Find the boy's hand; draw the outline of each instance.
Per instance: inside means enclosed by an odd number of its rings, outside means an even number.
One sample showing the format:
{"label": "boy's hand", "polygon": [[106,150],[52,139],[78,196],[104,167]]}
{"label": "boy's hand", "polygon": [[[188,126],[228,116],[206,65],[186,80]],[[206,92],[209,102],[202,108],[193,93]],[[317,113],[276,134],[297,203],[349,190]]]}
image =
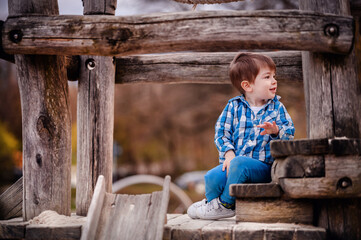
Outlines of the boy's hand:
{"label": "boy's hand", "polygon": [[262,128],[265,130],[261,132],[260,135],[264,135],[269,134],[278,135],[279,131],[279,129],[274,120],[272,123],[268,122],[266,122],[257,126],[258,127]]}
{"label": "boy's hand", "polygon": [[231,160],[235,157],[235,154],[233,150],[230,150],[226,152],[225,157],[225,161],[223,162],[223,166],[222,171],[223,171],[227,170],[227,174],[226,174],[228,177],[229,168]]}

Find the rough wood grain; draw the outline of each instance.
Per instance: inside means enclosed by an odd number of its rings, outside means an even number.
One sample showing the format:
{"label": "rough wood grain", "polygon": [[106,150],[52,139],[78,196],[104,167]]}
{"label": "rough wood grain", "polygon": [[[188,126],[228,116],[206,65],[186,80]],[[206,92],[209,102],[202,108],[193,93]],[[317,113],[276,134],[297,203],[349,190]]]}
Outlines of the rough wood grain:
{"label": "rough wood grain", "polygon": [[84,9],[83,11],[84,15],[114,15],[115,13],[116,8],[117,4],[117,0],[105,0],[101,1],[89,0],[82,0],[83,2]]}
{"label": "rough wood grain", "polygon": [[[229,64],[238,52],[224,53],[187,53],[165,54],[139,55],[124,57],[120,57],[116,59],[116,69],[115,82],[118,83],[208,83],[230,83],[228,71]],[[281,82],[285,82],[302,81],[302,67],[301,52],[296,52],[281,51],[279,52],[261,52],[271,57],[274,61],[277,67],[276,79]]]}
{"label": "rough wood grain", "polygon": [[[355,54],[355,50],[351,49],[350,54],[346,56],[327,55],[310,53],[303,52],[303,59],[306,108],[308,117],[308,137],[315,138],[325,137],[328,138],[337,137],[360,138],[360,118],[359,111],[360,107],[358,97],[359,88],[358,83]],[[300,9],[337,14],[346,16],[350,15],[349,0],[325,1],[320,1],[308,0],[306,1],[300,1]]]}
{"label": "rough wood grain", "polygon": [[342,178],[287,178],[279,179],[279,183],[285,193],[285,195],[291,198],[309,198],[313,199],[326,198],[350,198],[361,197],[361,182],[360,178],[356,178],[352,177],[348,178],[353,184],[345,188],[341,187],[344,180],[343,176]]}
{"label": "rough wood grain", "polygon": [[115,67],[111,57],[93,56],[81,56],[81,63],[80,77],[78,85],[77,138],[78,145],[77,156],[77,180],[76,202],[77,214],[84,216],[87,214],[91,199],[98,176],[103,175],[105,178],[105,187],[107,192],[111,192],[112,180],[113,140],[114,116],[114,81]]}
{"label": "rough wood grain", "polygon": [[23,179],[22,177],[18,180],[10,187],[4,192],[0,195],[0,220],[5,220],[17,217],[22,217],[23,192]]}
{"label": "rough wood grain", "polygon": [[281,197],[283,193],[282,190],[278,184],[274,183],[261,183],[257,184],[232,184],[230,187],[230,195],[235,197],[238,198],[277,198]]}
{"label": "rough wood grain", "polygon": [[[80,63],[80,75],[78,87],[78,112],[77,123],[78,135],[77,144],[78,148],[77,153],[77,183],[76,202],[77,214],[84,216],[86,215],[98,176],[103,175],[105,179],[105,192],[112,192],[113,141],[114,117],[114,85],[115,67],[112,57],[92,56],[82,56]],[[116,0],[107,0],[103,1],[89,0],[83,0],[84,4],[84,14],[114,14],[116,4]]]}
{"label": "rough wood grain", "polygon": [[[64,62],[64,57],[58,56],[24,55],[16,55],[15,60],[20,91],[22,111],[23,153],[23,169],[24,183],[23,206],[23,216],[26,221],[38,215],[44,210],[53,210],[64,215],[70,215],[71,181],[70,169],[71,163],[71,119],[69,106],[67,81]],[[57,0],[42,1],[10,0],[9,5],[9,16],[29,14],[46,15],[58,15]]]}
{"label": "rough wood grain", "polygon": [[239,223],[234,227],[233,232],[233,239],[261,240],[285,239],[310,240],[322,240],[326,239],[326,233],[325,229],[317,227],[307,225],[303,225],[284,223],[250,223],[246,222],[244,223]]}
{"label": "rough wood grain", "polygon": [[312,224],[313,218],[313,206],[312,202],[305,200],[285,200],[270,198],[256,198],[252,199],[236,199],[236,221],[241,222],[252,222],[275,223],[279,222],[286,223],[295,223]]}
{"label": "rough wood grain", "polygon": [[[101,16],[83,16],[33,17],[10,18],[5,22],[3,39],[4,49],[8,54],[20,53],[25,54],[53,54],[76,55],[121,55],[183,51],[237,51],[241,49],[267,49],[306,50],[318,52],[348,53],[352,47],[353,33],[353,21],[352,17],[289,10],[287,11],[231,11],[187,12],[125,17]],[[338,35],[333,36],[326,35],[324,28],[330,24],[338,25]],[[15,31],[21,29],[22,40],[10,41],[9,34],[14,36]]]}
{"label": "rough wood grain", "polygon": [[325,138],[321,138],[319,139],[300,139],[289,141],[279,140],[275,140],[271,142],[271,155],[275,158],[282,158],[293,155],[313,155],[326,154],[330,152],[329,140]]}
{"label": "rough wood grain", "polygon": [[30,225],[26,226],[25,239],[35,239],[39,240],[58,239],[77,240],[79,239],[81,235],[82,226],[80,223],[79,225],[59,226],[40,226],[42,225],[36,226]]}
{"label": "rough wood grain", "polygon": [[226,240],[231,240],[232,238],[233,229],[236,224],[236,223],[233,217],[232,219],[223,219],[220,221],[215,221],[207,225],[202,228],[202,239],[213,240],[217,240],[221,239]]}
{"label": "rough wood grain", "polygon": [[81,239],[86,240],[91,239],[95,239],[96,231],[98,225],[106,194],[105,187],[105,183],[104,176],[100,175],[97,182],[91,202],[88,213],[87,214],[87,221],[82,231],[82,234]]}
{"label": "rough wood grain", "polygon": [[275,160],[272,166],[271,174],[272,178],[272,181],[277,182],[281,178],[298,178],[309,177],[307,178],[314,177],[325,177],[325,161],[323,155],[312,155],[308,156],[300,155],[293,155],[295,156],[290,156],[284,159],[279,159],[279,158]]}
{"label": "rough wood grain", "polygon": [[[89,213],[86,225],[83,230],[82,239],[116,239],[120,236],[124,239],[162,239],[163,235],[163,229],[169,198],[169,188],[170,178],[168,175],[164,182],[163,192],[154,192],[150,194],[133,195],[105,193],[105,188],[104,181],[98,181],[91,205],[89,209]],[[103,198],[103,202],[96,200]]]}

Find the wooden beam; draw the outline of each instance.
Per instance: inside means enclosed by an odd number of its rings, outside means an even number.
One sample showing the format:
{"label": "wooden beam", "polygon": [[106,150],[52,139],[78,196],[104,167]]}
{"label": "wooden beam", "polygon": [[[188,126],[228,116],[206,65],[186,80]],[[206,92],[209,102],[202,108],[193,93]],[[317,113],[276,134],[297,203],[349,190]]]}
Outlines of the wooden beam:
{"label": "wooden beam", "polygon": [[[233,52],[201,53],[189,52],[191,53],[162,54],[142,55],[120,57],[116,59],[116,69],[115,82],[118,83],[206,83],[210,84],[219,83],[230,83],[228,72],[229,64],[237,53]],[[263,54],[270,56],[274,61],[277,67],[276,79],[283,82],[302,81],[302,61],[300,52],[288,51],[282,51],[278,52],[263,52]]]}
{"label": "wooden beam", "polygon": [[21,53],[26,54],[98,55],[123,55],[183,51],[237,51],[241,49],[268,49],[301,50],[347,54],[353,46],[353,17],[292,10],[288,11],[256,11],[252,12],[244,11],[184,12],[152,15],[121,17],[107,16],[74,16],[28,17],[10,18],[5,22],[2,36],[4,50],[9,54]]}
{"label": "wooden beam", "polygon": [[[114,90],[115,68],[114,62],[112,57],[98,56],[80,56],[80,62],[78,91],[77,126],[78,131],[77,140],[78,146],[77,157],[77,176],[76,201],[77,215],[86,216],[97,180],[100,175],[104,175],[105,187],[105,192],[112,192],[113,141],[114,117]],[[116,0],[106,0],[102,1],[94,0],[83,0],[84,4],[84,14],[114,14],[116,4]]]}
{"label": "wooden beam", "polygon": [[[23,216],[26,221],[38,215],[45,210],[53,210],[63,215],[70,215],[71,185],[71,176],[70,172],[71,162],[71,119],[68,90],[64,57],[51,55],[16,55],[15,60],[20,91],[22,111],[23,155],[23,175],[24,179],[23,208]],[[57,0],[43,1],[9,0],[9,15],[14,16],[26,14],[43,15],[58,15]]]}

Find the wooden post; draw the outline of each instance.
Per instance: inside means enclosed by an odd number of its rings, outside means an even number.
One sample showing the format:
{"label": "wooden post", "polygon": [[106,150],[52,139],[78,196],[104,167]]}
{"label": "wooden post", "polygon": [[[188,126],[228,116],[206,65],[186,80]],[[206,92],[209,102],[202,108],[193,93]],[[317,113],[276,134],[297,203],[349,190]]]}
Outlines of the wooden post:
{"label": "wooden post", "polygon": [[[82,56],[79,82],[78,89],[78,116],[77,120],[78,138],[77,169],[76,208],[77,215],[85,216],[88,211],[98,176],[103,175],[105,179],[105,188],[107,192],[112,192],[112,173],[113,151],[114,105],[115,65],[115,63],[112,57],[93,56]],[[84,0],[84,14],[106,14],[115,15],[116,0],[99,1],[93,0]]]}
{"label": "wooden post", "polygon": [[[355,54],[354,47],[347,56],[343,56],[324,54],[315,54],[308,52],[304,52],[302,56],[303,62],[303,66],[308,127],[308,138],[320,138],[324,137],[329,138],[337,137],[360,138],[360,119],[359,115],[360,109],[358,98],[358,84]],[[361,221],[360,217],[361,201],[360,197],[350,199],[342,199],[320,200],[316,201],[316,224],[327,229],[328,239],[361,239]],[[349,0],[336,0],[332,1],[324,0],[319,1],[311,0],[299,0],[300,10],[307,10],[344,15],[350,15]],[[330,39],[337,37],[338,30],[338,26],[329,25],[325,27],[325,34],[329,35]]]}
{"label": "wooden post", "polygon": [[[71,119],[69,107],[67,78],[64,62],[64,57],[56,56],[26,55],[16,55],[15,60],[20,91],[22,108],[23,154],[23,173],[24,177],[23,204],[23,220],[28,220],[36,216],[45,210],[53,210],[61,214],[70,215],[71,181],[70,169],[71,163]],[[56,0],[45,1],[9,0],[9,15],[12,17],[31,14],[44,15],[58,15],[58,6]],[[18,36],[14,35],[14,41],[21,41]]]}

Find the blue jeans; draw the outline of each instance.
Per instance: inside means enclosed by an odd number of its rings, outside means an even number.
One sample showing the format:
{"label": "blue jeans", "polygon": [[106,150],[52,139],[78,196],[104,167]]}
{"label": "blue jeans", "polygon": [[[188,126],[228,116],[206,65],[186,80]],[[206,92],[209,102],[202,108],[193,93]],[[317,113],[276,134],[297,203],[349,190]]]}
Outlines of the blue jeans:
{"label": "blue jeans", "polygon": [[214,168],[208,171],[204,178],[205,178],[205,194],[207,201],[211,201],[215,198],[219,197],[225,202],[232,204],[235,202],[235,197],[231,197],[229,194],[229,188],[231,184],[250,183],[263,183],[271,181],[271,165],[258,160],[247,157],[242,156],[238,156],[233,159],[230,164],[228,178],[226,174],[228,170],[222,171],[223,163]]}

